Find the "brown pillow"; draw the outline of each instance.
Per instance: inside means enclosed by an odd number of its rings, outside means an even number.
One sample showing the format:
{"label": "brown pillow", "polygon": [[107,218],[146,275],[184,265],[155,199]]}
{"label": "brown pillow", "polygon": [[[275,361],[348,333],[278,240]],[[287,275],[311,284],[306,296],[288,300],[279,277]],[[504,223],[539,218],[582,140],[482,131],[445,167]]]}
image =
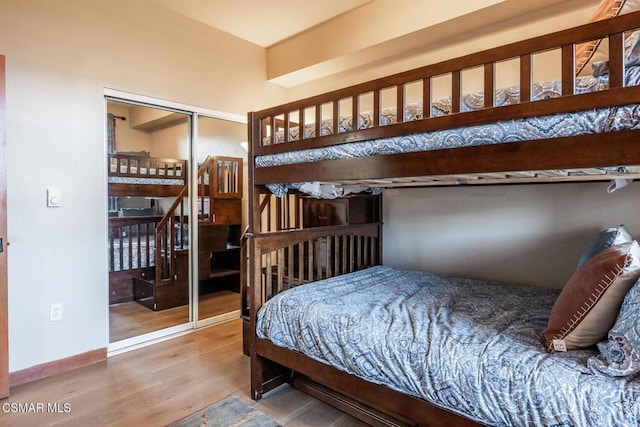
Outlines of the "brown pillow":
{"label": "brown pillow", "polygon": [[[576,45],[576,75],[587,75],[591,73],[591,69],[590,65],[592,62],[607,61],[609,56],[609,48],[607,39],[599,39]],[[640,10],[640,0],[603,0],[589,19],[589,22],[594,22],[605,19],[611,18]]]}
{"label": "brown pillow", "polygon": [[548,352],[568,350],[589,347],[606,337],[609,330],[614,324],[623,300],[627,292],[640,276],[640,247],[636,241],[612,246],[595,255],[574,273],[561,292],[552,309],[547,327],[544,334]]}

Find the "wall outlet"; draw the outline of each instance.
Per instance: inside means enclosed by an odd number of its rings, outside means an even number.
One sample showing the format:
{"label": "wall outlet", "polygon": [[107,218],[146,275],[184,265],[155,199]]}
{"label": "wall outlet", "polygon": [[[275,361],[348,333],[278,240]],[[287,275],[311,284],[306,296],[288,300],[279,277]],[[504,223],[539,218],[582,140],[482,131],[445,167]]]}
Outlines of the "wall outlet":
{"label": "wall outlet", "polygon": [[62,303],[56,303],[50,305],[50,321],[52,322],[62,320],[63,316],[62,311]]}

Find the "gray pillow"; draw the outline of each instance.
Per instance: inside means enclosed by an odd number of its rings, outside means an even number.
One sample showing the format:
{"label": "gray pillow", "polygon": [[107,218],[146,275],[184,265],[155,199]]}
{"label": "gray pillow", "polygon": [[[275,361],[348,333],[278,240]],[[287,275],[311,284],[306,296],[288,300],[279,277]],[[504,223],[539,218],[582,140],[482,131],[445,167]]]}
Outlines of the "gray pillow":
{"label": "gray pillow", "polygon": [[634,240],[624,225],[620,225],[608,228],[598,233],[583,252],[578,263],[577,270],[591,258],[603,250],[612,246],[624,243],[629,243]]}
{"label": "gray pillow", "polygon": [[588,367],[595,372],[600,372],[617,377],[637,374],[640,370],[640,280],[627,292],[615,323],[608,333],[608,339],[597,344],[601,354],[591,357],[588,361]]}

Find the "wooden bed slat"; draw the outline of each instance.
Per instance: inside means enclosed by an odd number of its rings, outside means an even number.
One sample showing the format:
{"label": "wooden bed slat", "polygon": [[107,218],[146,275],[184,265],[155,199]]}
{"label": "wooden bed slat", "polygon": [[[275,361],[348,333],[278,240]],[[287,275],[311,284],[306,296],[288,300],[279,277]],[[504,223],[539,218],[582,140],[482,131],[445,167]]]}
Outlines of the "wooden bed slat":
{"label": "wooden bed slat", "polygon": [[484,104],[485,108],[490,108],[494,106],[495,91],[494,87],[495,83],[495,78],[494,74],[495,70],[493,63],[489,63],[484,65]]}
{"label": "wooden bed slat", "polygon": [[423,101],[423,118],[431,118],[431,78],[423,78],[422,81],[422,85],[423,91],[422,95]]}
{"label": "wooden bed slat", "polygon": [[316,138],[321,136],[321,132],[322,112],[322,105],[318,103],[315,107],[315,132]]}
{"label": "wooden bed slat", "polygon": [[562,64],[561,68],[562,78],[562,95],[565,96],[573,95],[575,91],[575,50],[573,44],[571,44],[562,46],[562,58],[561,62]]}
{"label": "wooden bed slat", "polygon": [[374,94],[373,105],[373,125],[376,129],[380,124],[380,116],[381,112],[380,103],[380,90],[375,90],[373,94]]}
{"label": "wooden bed slat", "polygon": [[623,61],[624,47],[624,33],[620,32],[609,35],[609,88],[619,88],[624,86],[624,65]]}
{"label": "wooden bed slat", "polygon": [[452,113],[459,113],[461,106],[461,74],[460,70],[456,70],[451,73],[452,85],[451,94],[452,92],[451,99],[451,103]]}
{"label": "wooden bed slat", "polygon": [[336,100],[332,102],[332,119],[333,133],[338,135],[339,131],[339,126],[340,122],[339,117],[339,102],[340,101]]}
{"label": "wooden bed slat", "polygon": [[351,114],[352,120],[352,125],[353,129],[358,129],[359,127],[358,122],[359,124],[359,96],[355,95],[351,98],[352,100],[352,110]]}
{"label": "wooden bed slat", "polygon": [[396,108],[396,119],[397,123],[404,122],[404,118],[405,96],[405,85],[397,85]]}

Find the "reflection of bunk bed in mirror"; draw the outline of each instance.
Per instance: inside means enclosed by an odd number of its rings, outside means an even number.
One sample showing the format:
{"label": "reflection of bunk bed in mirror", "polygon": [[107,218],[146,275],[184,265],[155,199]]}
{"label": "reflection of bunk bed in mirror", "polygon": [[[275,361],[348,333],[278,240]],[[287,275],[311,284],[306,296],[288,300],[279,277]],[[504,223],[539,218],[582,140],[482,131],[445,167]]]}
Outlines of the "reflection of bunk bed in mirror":
{"label": "reflection of bunk bed in mirror", "polygon": [[109,181],[109,196],[165,197],[170,196],[177,196],[187,181],[186,170],[186,160],[159,158],[152,157],[146,152],[139,152],[135,153],[117,153],[108,155]]}
{"label": "reflection of bunk bed in mirror", "polygon": [[[256,400],[285,381],[367,422],[382,425],[510,425],[530,424],[585,425],[594,401],[616,400],[597,413],[599,422],[610,425],[635,425],[640,415],[638,377],[618,378],[585,374],[587,360],[598,352],[591,348],[563,355],[547,354],[540,321],[548,314],[557,292],[517,291],[504,299],[497,298],[510,292],[493,284],[474,283],[477,292],[461,292],[471,282],[406,272],[396,273],[382,266],[382,228],[378,203],[371,203],[366,223],[331,222],[305,228],[305,194],[342,198],[347,192],[395,187],[599,181],[614,181],[613,187],[640,177],[640,68],[638,59],[629,58],[639,40],[640,12],[631,14],[508,45],[249,114],[250,151],[250,217],[248,239],[249,270],[243,305],[246,350],[251,356],[251,397]],[[596,64],[603,73],[576,76],[576,45],[603,38],[609,40],[608,62]],[[555,82],[533,82],[536,53],[558,51],[560,76]],[[500,63],[517,62],[518,85],[505,91],[495,84]],[[427,282],[445,298],[429,306],[408,298]],[[470,69],[481,71],[481,92],[465,93],[463,81]],[[443,75],[449,76],[449,97],[433,98],[434,80]],[[459,331],[434,322],[415,331],[427,316],[461,322]],[[521,353],[489,353],[502,339],[512,343]],[[521,359],[522,353],[539,362],[541,371]],[[523,327],[524,335],[513,336],[512,322]],[[505,323],[493,325],[491,319],[503,315]],[[568,383],[575,378],[590,385]],[[509,298],[523,303],[510,306]],[[404,376],[415,368],[416,376]]]}
{"label": "reflection of bunk bed in mirror", "polygon": [[[189,224],[195,218],[199,227],[199,241],[213,247],[208,251],[200,250],[199,265],[201,277],[213,289],[229,289],[239,292],[239,239],[241,219],[242,181],[242,158],[210,156],[199,166],[197,187],[198,197],[198,216],[189,216],[189,205],[186,160],[149,157],[146,153],[118,153],[109,155],[109,197],[134,197],[168,201],[164,207],[153,203],[151,207],[131,208],[113,206],[109,216],[110,303],[136,301],[154,310],[158,310],[188,304],[188,270]],[[213,276],[211,271],[222,271],[224,266],[227,273]],[[207,268],[210,272],[204,277]]]}

